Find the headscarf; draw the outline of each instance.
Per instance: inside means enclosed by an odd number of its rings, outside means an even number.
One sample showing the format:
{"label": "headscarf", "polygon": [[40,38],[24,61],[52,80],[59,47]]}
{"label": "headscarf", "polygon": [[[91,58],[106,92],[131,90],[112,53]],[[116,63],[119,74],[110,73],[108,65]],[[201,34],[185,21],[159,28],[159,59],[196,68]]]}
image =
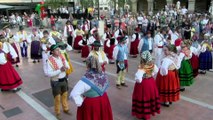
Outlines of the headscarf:
{"label": "headscarf", "polygon": [[98,58],[94,57],[95,56],[91,56],[87,58],[86,63],[87,66],[89,70],[92,70],[97,72],[101,72],[101,64],[100,66]]}
{"label": "headscarf", "polygon": [[141,58],[145,60],[146,63],[152,61],[152,57],[150,52],[148,51],[144,51],[142,54]]}

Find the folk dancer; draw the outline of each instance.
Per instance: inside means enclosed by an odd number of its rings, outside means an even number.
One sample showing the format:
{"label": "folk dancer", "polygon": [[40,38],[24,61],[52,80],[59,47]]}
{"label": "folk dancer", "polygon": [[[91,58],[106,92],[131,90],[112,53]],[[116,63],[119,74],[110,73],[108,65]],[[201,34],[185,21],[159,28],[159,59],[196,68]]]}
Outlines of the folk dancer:
{"label": "folk dancer", "polygon": [[116,82],[116,87],[119,89],[121,89],[121,86],[128,87],[125,82],[125,77],[127,70],[126,72],[127,68],[127,63],[128,49],[126,45],[126,39],[128,38],[124,37],[120,37],[122,38],[117,38],[119,39],[118,43],[114,49],[113,54],[114,60],[116,60],[117,74],[118,74]]}
{"label": "folk dancer", "polygon": [[163,54],[162,56],[163,52],[163,47],[166,41],[165,37],[164,39],[164,34],[166,34],[166,33],[165,29],[161,29],[160,33],[157,33],[154,38],[154,49],[155,59],[155,63],[159,68],[160,66],[162,58],[163,60]]}
{"label": "folk dancer", "polygon": [[86,120],[84,119],[91,120],[113,120],[111,105],[106,92],[109,86],[109,81],[105,73],[100,69],[101,65],[98,63],[100,63],[96,57],[92,56],[90,56],[86,61],[87,69],[86,73],[84,75],[77,83],[72,90],[69,98],[72,98],[77,106],[77,115],[76,119],[79,120]]}
{"label": "folk dancer", "polygon": [[164,53],[165,57],[163,58],[156,78],[156,82],[158,89],[160,97],[160,101],[163,106],[169,107],[172,103],[177,101],[180,100],[180,81],[178,75],[178,70],[180,67],[181,62],[184,56],[185,55],[181,53],[178,57],[176,47],[173,45],[167,45],[169,46],[164,46]]}
{"label": "folk dancer", "polygon": [[24,27],[22,26],[19,27],[19,33],[18,31],[15,37],[16,41],[19,41],[21,50],[21,55],[24,59],[24,57],[27,58],[28,56],[28,47],[29,41],[28,36],[26,31],[24,31]]}
{"label": "folk dancer", "polygon": [[42,59],[42,55],[41,52],[42,54],[41,44],[40,39],[41,41],[40,34],[39,36],[38,32],[36,28],[33,28],[32,32],[33,33],[29,35],[29,39],[31,39],[31,48],[30,52],[31,50],[30,54],[31,52],[30,56],[31,54],[31,59],[33,59],[33,63],[36,63],[36,59],[38,63],[39,61],[40,63],[40,59]]}
{"label": "folk dancer", "polygon": [[43,30],[43,38],[41,40],[42,54],[43,68],[43,70],[45,74],[46,77],[47,74],[47,60],[50,54],[50,46],[57,43],[55,41],[50,35],[49,37],[49,33],[46,29],[44,32]]}
{"label": "folk dancer", "polygon": [[140,32],[140,28],[136,28],[135,31],[135,32],[132,36],[132,37],[130,45],[130,55],[134,58],[136,58],[139,52],[138,50],[138,46],[141,39],[141,36],[139,32]]}
{"label": "folk dancer", "polygon": [[181,63],[181,66],[179,70],[180,86],[181,86],[180,91],[185,91],[185,88],[183,87],[187,86],[191,86],[194,82],[193,69],[191,63],[190,65],[190,60],[192,57],[192,52],[190,51],[189,44],[187,41],[184,41],[181,46],[181,53],[183,53],[185,55]]}
{"label": "folk dancer", "polygon": [[[8,61],[6,56],[7,56],[5,52],[3,50],[3,46],[4,46],[2,42],[1,42],[2,40],[0,42],[0,87],[1,91],[8,91],[13,90],[11,91],[16,92],[20,90],[19,86],[23,83],[22,80],[19,75],[13,67],[11,63],[9,62],[11,61]],[[13,57],[17,57],[16,53],[15,52],[14,50],[13,52],[16,56]],[[5,38],[2,36],[1,36],[1,39]]]}
{"label": "folk dancer", "polygon": [[201,70],[200,73],[202,74],[206,74],[206,70],[207,71],[212,69],[212,53],[211,55],[212,48],[212,44],[208,42],[210,41],[205,40],[201,43],[201,48],[200,52],[201,50],[199,57],[199,69]]}
{"label": "folk dancer", "polygon": [[67,21],[66,24],[66,26],[64,28],[64,35],[63,33],[64,37],[68,38],[67,39],[67,42],[71,47],[73,42],[74,29],[72,25],[71,26],[71,21]]}
{"label": "folk dancer", "polygon": [[69,69],[66,70],[66,74],[67,80],[69,76],[73,71],[74,70],[72,65],[71,62],[70,57],[68,53],[68,52],[72,50],[72,47],[68,44],[63,42],[63,41],[59,41],[61,42],[55,43],[59,46],[60,50],[60,51],[63,57],[65,58],[69,65]]}
{"label": "folk dancer", "polygon": [[99,48],[102,46],[100,41],[98,40],[96,40],[92,45],[92,46],[94,49],[90,51],[89,56],[93,56],[97,58],[101,65],[103,73],[104,71],[105,73],[105,64],[106,66],[109,62],[109,61],[106,55],[102,49]]}
{"label": "folk dancer", "polygon": [[78,44],[81,46],[82,46],[81,55],[82,60],[83,58],[83,62],[86,62],[86,58],[87,58],[90,52],[89,43],[87,37],[84,35],[83,39],[81,41],[80,40]]}
{"label": "folk dancer", "polygon": [[78,45],[79,41],[81,41],[83,38],[84,31],[82,30],[80,26],[77,27],[79,28],[75,30],[74,33],[75,36],[74,43],[73,47],[75,51],[76,50],[78,52],[80,52],[82,48],[82,47]]}
{"label": "folk dancer", "polygon": [[138,50],[140,54],[140,55],[145,51],[149,51],[151,54],[153,51],[153,43],[154,41],[152,37],[151,36],[151,32],[147,32],[147,35],[141,39],[138,46]]}
{"label": "folk dancer", "polygon": [[[8,44],[7,45],[9,49],[8,50],[4,49],[5,52],[7,53],[11,51],[13,51],[13,49],[14,49],[17,55],[16,60],[12,58],[13,57],[9,54],[7,54],[8,56],[7,55],[7,60],[11,62],[13,65],[14,63],[16,67],[19,67],[18,63],[20,63],[20,60],[18,48],[16,44],[17,44],[17,42],[14,35],[12,33],[10,29],[9,30],[9,25],[7,25],[3,27],[3,35],[5,38],[4,44]],[[11,46],[13,47],[10,47]]]}
{"label": "folk dancer", "polygon": [[50,48],[51,54],[48,59],[47,62],[47,74],[49,78],[50,76],[50,80],[52,91],[54,98],[54,104],[55,114],[57,118],[57,119],[61,120],[60,109],[60,104],[62,104],[63,112],[66,114],[71,115],[71,113],[69,111],[69,107],[67,98],[68,96],[68,84],[66,74],[66,70],[69,69],[69,65],[65,58],[61,55],[60,51],[59,46],[54,44]]}
{"label": "folk dancer", "polygon": [[[150,119],[150,115],[155,115],[155,113],[160,113],[160,99],[157,87],[155,82],[154,75],[158,73],[158,69],[156,65],[153,64],[152,59],[151,53],[149,51],[145,51],[141,54],[141,58],[140,65],[139,65],[137,73],[136,72],[135,77],[136,82],[135,84],[133,93],[132,98],[132,116],[134,116],[139,119],[143,119],[147,120]],[[142,107],[145,106],[147,107]]]}

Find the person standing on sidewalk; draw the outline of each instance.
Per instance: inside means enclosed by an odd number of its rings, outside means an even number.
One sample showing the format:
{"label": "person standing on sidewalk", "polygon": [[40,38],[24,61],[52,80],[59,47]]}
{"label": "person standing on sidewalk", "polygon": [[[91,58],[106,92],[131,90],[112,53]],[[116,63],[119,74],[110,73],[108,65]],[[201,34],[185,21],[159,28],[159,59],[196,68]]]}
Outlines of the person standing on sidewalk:
{"label": "person standing on sidewalk", "polygon": [[71,115],[71,113],[69,111],[68,98],[67,100],[68,94],[68,83],[66,75],[66,70],[70,68],[69,64],[68,63],[64,57],[63,57],[61,53],[58,45],[55,44],[50,47],[51,54],[47,61],[47,74],[49,78],[50,76],[50,81],[52,89],[52,91],[54,98],[54,106],[55,112],[57,119],[61,120],[60,111],[60,104],[62,104],[62,107],[65,114]]}

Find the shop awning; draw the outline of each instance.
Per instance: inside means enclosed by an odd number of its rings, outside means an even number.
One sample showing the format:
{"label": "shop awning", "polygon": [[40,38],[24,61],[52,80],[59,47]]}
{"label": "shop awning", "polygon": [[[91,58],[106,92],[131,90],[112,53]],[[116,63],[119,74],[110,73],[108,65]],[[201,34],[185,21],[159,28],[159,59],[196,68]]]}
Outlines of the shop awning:
{"label": "shop awning", "polygon": [[15,7],[13,6],[12,6],[0,4],[0,9],[9,9]]}

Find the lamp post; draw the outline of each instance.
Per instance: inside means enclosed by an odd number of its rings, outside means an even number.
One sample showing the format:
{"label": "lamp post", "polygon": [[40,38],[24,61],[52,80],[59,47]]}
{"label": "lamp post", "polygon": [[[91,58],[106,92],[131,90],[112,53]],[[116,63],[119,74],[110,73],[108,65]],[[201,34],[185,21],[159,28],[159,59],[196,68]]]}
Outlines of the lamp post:
{"label": "lamp post", "polygon": [[99,0],[98,1],[98,20],[100,20],[100,7]]}

